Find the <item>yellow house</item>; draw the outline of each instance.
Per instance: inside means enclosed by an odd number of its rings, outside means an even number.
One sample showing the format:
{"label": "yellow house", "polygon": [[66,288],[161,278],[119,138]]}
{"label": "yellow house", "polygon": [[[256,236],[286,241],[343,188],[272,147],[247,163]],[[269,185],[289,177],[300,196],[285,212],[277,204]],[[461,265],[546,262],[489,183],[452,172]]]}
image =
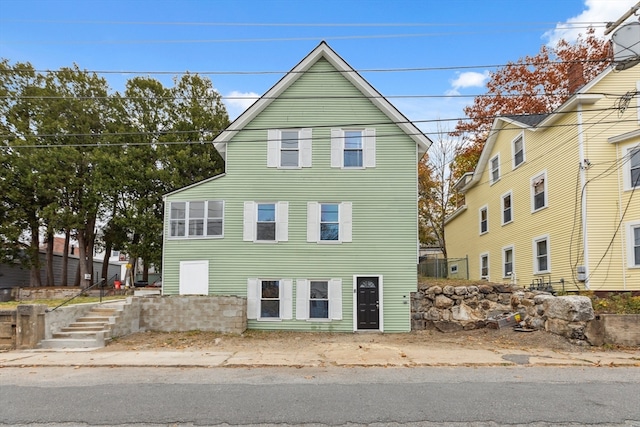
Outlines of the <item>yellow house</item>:
{"label": "yellow house", "polygon": [[623,71],[608,69],[584,86],[552,114],[500,117],[495,120],[475,171],[464,175],[456,185],[465,198],[465,203],[447,219],[445,228],[448,257],[468,259],[470,279],[486,279],[494,282],[513,283],[525,287],[551,283],[556,290],[631,291],[640,288],[640,65]]}

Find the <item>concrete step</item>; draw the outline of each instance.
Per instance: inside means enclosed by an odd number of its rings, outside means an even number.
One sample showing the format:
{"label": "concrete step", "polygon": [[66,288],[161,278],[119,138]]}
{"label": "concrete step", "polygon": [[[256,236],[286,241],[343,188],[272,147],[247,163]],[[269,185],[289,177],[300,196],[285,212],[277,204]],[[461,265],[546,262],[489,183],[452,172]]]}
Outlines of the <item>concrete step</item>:
{"label": "concrete step", "polygon": [[[75,322],[73,323],[72,323],[67,326],[68,328],[88,330],[103,330],[108,328],[108,323],[98,322],[93,323],[89,322],[81,322],[77,323]],[[65,328],[61,328],[61,330],[63,329]]]}
{"label": "concrete step", "polygon": [[104,347],[105,341],[103,337],[98,336],[91,338],[68,338],[50,339],[44,340],[39,343],[39,348],[56,349],[60,349],[67,348],[65,349],[84,348],[99,348]]}
{"label": "concrete step", "polygon": [[70,331],[64,331],[53,333],[52,336],[53,339],[67,339],[71,338],[76,339],[96,339],[96,332],[104,332],[103,336],[105,339],[109,339],[111,335],[110,331],[107,330],[103,331],[95,331],[75,330]]}
{"label": "concrete step", "polygon": [[85,315],[84,317],[77,318],[74,323],[95,323],[99,322],[108,323],[110,322],[110,317],[102,316],[89,316]]}

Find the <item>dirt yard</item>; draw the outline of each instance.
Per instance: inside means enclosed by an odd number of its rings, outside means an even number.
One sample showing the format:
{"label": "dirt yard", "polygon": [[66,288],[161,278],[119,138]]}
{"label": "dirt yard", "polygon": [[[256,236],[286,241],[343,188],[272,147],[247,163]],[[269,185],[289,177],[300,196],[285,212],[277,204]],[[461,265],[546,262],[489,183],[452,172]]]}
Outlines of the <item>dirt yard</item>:
{"label": "dirt yard", "polygon": [[311,341],[315,344],[344,342],[351,343],[387,343],[393,345],[424,343],[425,346],[435,346],[456,349],[519,349],[524,351],[528,349],[547,349],[559,351],[582,352],[603,348],[574,345],[565,338],[544,331],[524,332],[516,332],[509,328],[499,330],[485,328],[476,330],[445,333],[437,331],[416,331],[409,333],[389,334],[371,333],[319,333],[247,331],[241,335],[235,335],[198,331],[166,333],[162,332],[142,332],[114,339],[102,351],[182,350],[242,351],[263,346],[286,348],[291,350],[304,349]]}

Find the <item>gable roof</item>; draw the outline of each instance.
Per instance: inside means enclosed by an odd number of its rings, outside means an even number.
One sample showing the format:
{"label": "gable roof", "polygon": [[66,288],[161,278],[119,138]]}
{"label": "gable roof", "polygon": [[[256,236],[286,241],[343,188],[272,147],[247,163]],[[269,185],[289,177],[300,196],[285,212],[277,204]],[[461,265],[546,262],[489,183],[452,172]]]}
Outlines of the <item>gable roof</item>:
{"label": "gable roof", "polygon": [[321,59],[325,59],[375,105],[393,122],[405,132],[417,145],[420,154],[424,154],[433,142],[400,112],[335,52],[323,41],[259,99],[230,124],[219,136],[214,139],[214,144],[224,143],[228,141],[248,124],[260,113],[316,63]]}
{"label": "gable roof", "polygon": [[565,102],[551,113],[524,115],[506,115],[497,117],[494,121],[471,179],[467,179],[460,190],[463,193],[473,186],[478,182],[488,162],[498,135],[504,124],[509,124],[533,131],[539,130],[548,126],[556,120],[562,113],[569,112],[579,103],[586,104],[591,104],[602,98],[602,95],[592,94],[587,94],[591,89],[606,76],[612,72],[613,67],[609,66],[603,71],[589,82],[577,91]]}

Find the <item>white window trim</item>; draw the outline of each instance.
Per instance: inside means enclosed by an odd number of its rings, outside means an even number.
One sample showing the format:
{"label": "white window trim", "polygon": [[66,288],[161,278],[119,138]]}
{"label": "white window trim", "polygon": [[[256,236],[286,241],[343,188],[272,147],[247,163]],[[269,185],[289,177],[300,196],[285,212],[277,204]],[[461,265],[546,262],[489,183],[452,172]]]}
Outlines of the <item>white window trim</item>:
{"label": "white window trim", "polygon": [[[224,238],[225,220],[225,200],[177,200],[169,203],[169,229],[166,237],[171,240],[186,239],[219,239]],[[190,236],[189,233],[190,205],[193,202],[204,202],[205,204],[204,211],[205,213],[203,229],[203,235]],[[222,202],[222,231],[220,235],[207,235],[208,217],[208,206],[209,202]],[[171,218],[171,205],[174,203],[185,203],[185,235],[178,236],[176,235],[171,235],[171,226],[173,221]]]}
{"label": "white window trim", "polygon": [[[502,276],[504,279],[508,279],[512,278],[512,277],[515,272],[515,251],[513,243],[512,245],[509,245],[502,248]],[[511,262],[512,266],[510,275],[505,275],[506,257],[506,251],[509,251],[507,250],[511,250],[511,254],[512,259]]]}
{"label": "white window trim", "polygon": [[[500,154],[498,153],[490,159],[489,163],[490,185],[492,185],[496,183],[501,180],[500,159]],[[497,178],[494,179],[494,170],[498,170],[497,171]],[[494,169],[493,167],[494,159],[496,162],[497,167]]]}
{"label": "white window trim", "polygon": [[[312,128],[301,128],[299,129],[269,129],[267,139],[267,167],[283,169],[299,169],[307,167],[312,167]],[[298,166],[281,166],[281,144],[283,131],[298,131]]]}
{"label": "white window trim", "polygon": [[[328,244],[336,244],[352,242],[352,202],[308,202],[307,207],[307,242],[311,243]],[[339,239],[335,241],[320,240],[320,210],[322,204],[337,204],[339,207]]]}
{"label": "white window trim", "polygon": [[[333,128],[331,131],[331,168],[339,168],[347,170],[354,170],[372,168],[376,168],[376,132],[375,128]],[[362,131],[363,166],[359,167],[344,167],[345,131]]]}
{"label": "white window trim", "polygon": [[634,235],[633,230],[636,228],[640,228],[640,221],[633,221],[626,223],[627,256],[627,268],[634,269],[640,269],[640,264],[635,264],[634,253]]}
{"label": "white window trim", "polygon": [[[488,205],[483,205],[485,206],[480,207],[478,211],[478,216],[479,224],[478,222],[479,228],[479,235],[483,235],[488,233],[489,231],[489,218]],[[482,231],[482,210],[486,211],[486,231]]]}
{"label": "white window trim", "polygon": [[[512,169],[514,170],[518,168],[523,165],[526,161],[526,156],[525,143],[524,132],[522,132],[512,140],[511,144],[512,152]],[[515,144],[521,137],[522,143],[522,157],[523,155],[522,161],[520,164],[516,165],[516,149]]]}
{"label": "white window trim", "polygon": [[[533,271],[535,275],[543,274],[547,274],[552,271],[551,264],[551,251],[550,238],[548,234],[536,237],[532,241],[532,253],[533,267]],[[538,262],[537,243],[546,239],[547,245],[547,270],[538,270]]]}
{"label": "white window trim", "polygon": [[[293,279],[273,278],[249,278],[247,281],[247,318],[251,320],[255,320],[263,322],[276,322],[284,320],[291,320],[293,311],[292,307],[293,283]],[[279,308],[280,318],[260,318],[261,308],[261,281],[280,281]]]}
{"label": "white window trim", "polygon": [[[486,252],[485,253],[481,253],[479,256],[479,276],[481,280],[490,280],[490,259],[489,254],[490,253]],[[483,268],[482,264],[482,260],[485,256],[487,259],[487,275],[485,276],[482,275],[482,268]]]}
{"label": "white window trim", "polygon": [[[342,278],[335,278],[331,279],[296,279],[296,319],[311,322],[329,322],[343,319],[342,312]],[[324,281],[328,282],[328,318],[310,318],[310,281]]]}
{"label": "white window trim", "polygon": [[[512,223],[514,220],[514,203],[513,194],[512,190],[510,190],[502,195],[500,201],[501,205],[501,225],[506,225]],[[505,223],[504,219],[504,215],[505,209],[504,204],[504,200],[508,195],[510,198],[510,209],[511,219]]]}
{"label": "white window trim", "polygon": [[[640,142],[635,142],[637,143],[627,144],[621,146],[621,152],[623,160],[624,165],[623,170],[623,187],[624,191],[633,191],[634,187],[631,186],[631,167],[630,156],[631,150],[636,149],[636,148],[640,149]],[[625,156],[629,156],[626,162],[624,162]],[[635,191],[636,190],[640,189],[640,186],[635,187]]]}
{"label": "white window trim", "polygon": [[[547,171],[545,170],[534,175],[530,180],[530,192],[531,212],[534,213],[542,210],[548,208],[548,182]],[[544,205],[540,208],[535,209],[535,192],[534,183],[539,179],[543,179],[544,185]]]}
{"label": "white window trim", "polygon": [[[261,243],[270,244],[288,241],[288,202],[284,202],[262,201],[258,202],[252,201],[245,201],[244,206],[243,233],[243,241],[248,241],[256,243]],[[257,240],[257,210],[259,204],[275,204],[276,210],[276,238],[272,241]]]}

